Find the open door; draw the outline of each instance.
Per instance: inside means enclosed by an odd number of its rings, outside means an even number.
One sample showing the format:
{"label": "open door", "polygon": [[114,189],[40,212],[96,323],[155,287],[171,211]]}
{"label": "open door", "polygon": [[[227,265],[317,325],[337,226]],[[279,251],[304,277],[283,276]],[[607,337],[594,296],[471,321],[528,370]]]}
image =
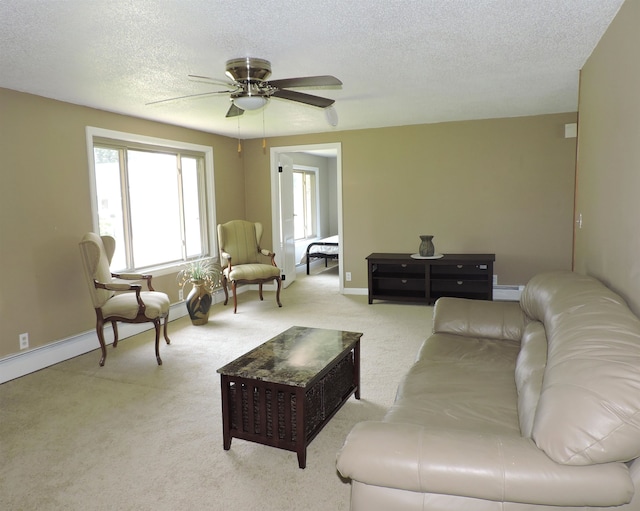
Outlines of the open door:
{"label": "open door", "polygon": [[295,244],[294,225],[293,182],[293,159],[289,156],[285,154],[278,154],[277,170],[278,208],[280,239],[278,249],[276,252],[276,262],[282,270],[283,278],[282,284],[284,288],[288,287],[296,278]]}

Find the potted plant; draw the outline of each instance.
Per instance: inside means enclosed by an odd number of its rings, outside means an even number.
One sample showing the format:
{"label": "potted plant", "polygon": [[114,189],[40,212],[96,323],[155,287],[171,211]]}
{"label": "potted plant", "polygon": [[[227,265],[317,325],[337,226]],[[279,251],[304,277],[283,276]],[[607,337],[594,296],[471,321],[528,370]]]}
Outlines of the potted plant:
{"label": "potted plant", "polygon": [[209,312],[212,302],[212,291],[220,287],[221,277],[221,265],[210,259],[201,259],[187,262],[177,274],[178,285],[183,289],[188,282],[192,282],[192,288],[185,301],[185,304],[192,322],[195,325],[205,325],[208,321]]}

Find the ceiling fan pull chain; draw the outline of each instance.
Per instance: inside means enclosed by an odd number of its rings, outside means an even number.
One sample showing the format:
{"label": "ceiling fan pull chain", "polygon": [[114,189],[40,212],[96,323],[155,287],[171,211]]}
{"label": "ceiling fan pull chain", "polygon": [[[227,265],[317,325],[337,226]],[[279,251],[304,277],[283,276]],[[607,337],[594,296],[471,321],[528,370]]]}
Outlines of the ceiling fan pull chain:
{"label": "ceiling fan pull chain", "polygon": [[263,153],[267,154],[266,153],[266,144],[265,117],[264,110],[263,108],[262,114],[262,118],[263,136],[262,145]]}

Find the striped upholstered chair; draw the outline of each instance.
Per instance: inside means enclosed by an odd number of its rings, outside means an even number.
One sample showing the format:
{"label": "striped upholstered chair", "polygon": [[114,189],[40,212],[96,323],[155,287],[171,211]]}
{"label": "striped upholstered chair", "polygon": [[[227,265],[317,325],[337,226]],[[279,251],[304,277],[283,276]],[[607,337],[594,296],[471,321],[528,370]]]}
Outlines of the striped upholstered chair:
{"label": "striped upholstered chair", "polygon": [[220,255],[223,272],[222,282],[225,295],[225,306],[228,301],[228,283],[231,284],[234,302],[234,313],[237,313],[237,283],[259,284],[259,298],[263,301],[262,287],[264,283],[275,281],[277,286],[276,295],[276,301],[279,307],[283,307],[280,301],[281,279],[281,273],[275,262],[275,254],[268,250],[259,248],[263,231],[262,224],[241,220],[234,220],[217,226]]}
{"label": "striped upholstered chair", "polygon": [[[155,291],[151,283],[152,275],[117,273],[110,272],[110,265],[115,249],[114,237],[104,236],[91,232],[85,235],[79,244],[85,274],[96,316],[96,330],[102,353],[99,364],[103,367],[107,354],[104,333],[104,323],[109,321],[112,325],[114,338],[113,347],[117,347],[118,339],[117,322],[136,323],[151,322],[155,328],[155,352],[158,365],[162,364],[159,352],[159,344],[161,324],[162,319],[166,344],[171,344],[167,332],[167,326],[170,304],[167,294]],[[140,283],[128,283],[123,281],[146,281],[147,290],[143,291]]]}

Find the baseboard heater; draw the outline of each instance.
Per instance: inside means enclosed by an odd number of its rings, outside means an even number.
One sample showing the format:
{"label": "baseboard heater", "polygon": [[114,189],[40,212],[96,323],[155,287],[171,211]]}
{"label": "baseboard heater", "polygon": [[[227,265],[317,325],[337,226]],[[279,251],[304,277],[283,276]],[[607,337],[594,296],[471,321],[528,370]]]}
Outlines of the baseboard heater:
{"label": "baseboard heater", "polygon": [[524,288],[524,285],[495,285],[493,288],[493,300],[510,301],[519,301],[521,293]]}

